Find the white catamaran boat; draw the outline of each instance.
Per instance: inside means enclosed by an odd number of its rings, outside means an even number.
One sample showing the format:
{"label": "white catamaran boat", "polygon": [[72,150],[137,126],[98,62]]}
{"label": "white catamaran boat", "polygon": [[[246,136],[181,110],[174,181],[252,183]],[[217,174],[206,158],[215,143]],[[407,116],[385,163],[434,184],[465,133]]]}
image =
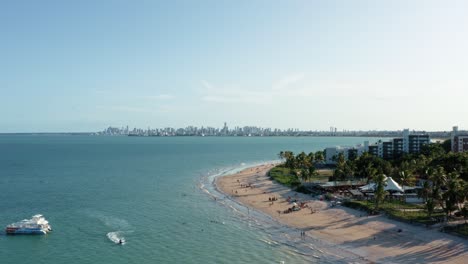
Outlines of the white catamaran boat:
{"label": "white catamaran boat", "polygon": [[6,230],[6,234],[46,234],[52,230],[51,226],[50,226],[48,221],[40,214],[36,214],[38,215],[34,215],[31,219],[25,219],[19,222],[13,223],[7,226],[5,232]]}

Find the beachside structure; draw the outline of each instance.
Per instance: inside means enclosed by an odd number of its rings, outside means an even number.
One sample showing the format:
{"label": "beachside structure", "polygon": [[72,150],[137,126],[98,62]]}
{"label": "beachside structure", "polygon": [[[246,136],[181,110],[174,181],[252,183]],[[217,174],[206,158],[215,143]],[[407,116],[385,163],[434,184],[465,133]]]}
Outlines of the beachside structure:
{"label": "beachside structure", "polygon": [[454,152],[464,152],[468,151],[468,133],[460,133],[458,129],[458,126],[454,126],[451,135],[451,145],[452,143],[451,150]]}
{"label": "beachside structure", "polygon": [[332,147],[327,148],[324,150],[325,156],[325,163],[328,164],[336,164],[336,158],[337,158],[339,154],[344,154],[343,155],[345,159],[346,160],[350,159],[351,160],[355,159],[363,154],[363,153],[368,151],[369,146],[369,142],[365,140],[364,145],[360,145],[352,147],[340,147],[342,146]]}
{"label": "beachside structure", "polygon": [[[409,129],[404,129],[402,133],[404,137],[391,139],[388,141],[384,141],[380,140],[374,144],[369,145],[369,141],[365,141],[363,145],[359,145],[354,147],[330,147],[325,149],[325,162],[328,164],[336,164],[336,157],[342,152],[346,160],[347,159],[354,159],[360,156],[365,152],[388,160],[400,157],[405,153],[414,154],[420,152],[423,146],[430,143],[430,136],[427,134],[415,134],[410,133]],[[468,134],[464,136],[457,136],[457,139],[462,139],[464,143],[460,145],[466,148],[462,151],[468,151]]]}
{"label": "beachside structure", "polygon": [[[386,177],[385,175],[385,185],[384,189],[385,191],[398,192],[403,193],[404,191],[403,187],[398,184],[397,182],[392,179],[392,177]],[[374,192],[376,188],[376,184],[375,183],[371,183],[358,188],[360,189],[359,190],[363,192]]]}

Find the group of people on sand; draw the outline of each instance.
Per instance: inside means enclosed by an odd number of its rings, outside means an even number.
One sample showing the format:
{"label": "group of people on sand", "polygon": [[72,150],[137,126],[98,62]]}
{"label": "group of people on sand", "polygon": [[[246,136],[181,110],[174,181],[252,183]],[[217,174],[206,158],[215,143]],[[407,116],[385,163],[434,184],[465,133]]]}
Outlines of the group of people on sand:
{"label": "group of people on sand", "polygon": [[273,205],[276,200],[277,202],[277,197],[275,196],[271,197],[268,198],[268,199],[270,202],[270,206],[272,206]]}
{"label": "group of people on sand", "polygon": [[306,235],[305,232],[306,231],[301,231],[301,235],[300,233],[302,239],[304,239]]}
{"label": "group of people on sand", "polygon": [[301,209],[308,208],[308,206],[306,202],[300,202],[298,206],[296,203],[297,200],[296,199],[293,203],[295,204],[291,207],[283,211],[284,214],[290,213],[296,211],[300,211]]}
{"label": "group of people on sand", "polygon": [[250,183],[246,184],[241,183],[238,179],[237,181],[239,184],[241,188],[255,188],[255,186]]}

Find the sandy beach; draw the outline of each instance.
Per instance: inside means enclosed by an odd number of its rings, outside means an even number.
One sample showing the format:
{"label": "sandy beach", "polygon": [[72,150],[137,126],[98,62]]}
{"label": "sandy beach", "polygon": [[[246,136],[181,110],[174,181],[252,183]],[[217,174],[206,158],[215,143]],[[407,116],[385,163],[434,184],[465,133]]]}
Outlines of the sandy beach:
{"label": "sandy beach", "polygon": [[[270,180],[266,173],[275,165],[271,164],[266,164],[246,169],[236,174],[217,178],[216,183],[217,188],[240,203],[269,215],[282,224],[303,230],[306,236],[315,237],[341,247],[364,258],[370,262],[385,263],[467,263],[468,253],[468,244],[467,240],[422,227],[411,225],[388,219],[384,216],[368,216],[363,212],[341,206],[332,207],[328,202],[313,199],[310,195],[300,194]],[[297,200],[297,204],[303,203],[308,206],[298,211],[287,213],[282,213],[293,205],[290,201]],[[274,196],[276,201],[270,201]]]}

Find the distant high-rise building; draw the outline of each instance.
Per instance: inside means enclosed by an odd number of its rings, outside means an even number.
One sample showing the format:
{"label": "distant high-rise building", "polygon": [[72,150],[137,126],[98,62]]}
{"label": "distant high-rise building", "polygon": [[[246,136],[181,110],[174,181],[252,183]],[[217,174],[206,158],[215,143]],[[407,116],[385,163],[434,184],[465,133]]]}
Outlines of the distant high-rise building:
{"label": "distant high-rise building", "polygon": [[378,156],[378,145],[369,145],[368,149],[368,153],[373,155]]}
{"label": "distant high-rise building", "polygon": [[403,138],[394,138],[393,141],[393,156],[394,158],[398,158],[402,156],[403,154]]}
{"label": "distant high-rise building", "polygon": [[468,134],[465,133],[463,134],[458,131],[458,126],[454,126],[451,135],[451,150],[454,152],[464,152],[468,151]]}
{"label": "distant high-rise building", "polygon": [[408,153],[409,151],[409,129],[404,129],[403,132],[403,152]]}
{"label": "distant high-rise building", "polygon": [[387,159],[393,159],[394,155],[394,144],[393,139],[392,141],[384,142],[382,142],[382,158]]}
{"label": "distant high-rise building", "polygon": [[414,154],[420,152],[423,146],[430,143],[430,139],[429,135],[425,134],[420,134],[416,135],[409,135],[409,141],[408,146],[409,144],[409,149],[408,153]]}

